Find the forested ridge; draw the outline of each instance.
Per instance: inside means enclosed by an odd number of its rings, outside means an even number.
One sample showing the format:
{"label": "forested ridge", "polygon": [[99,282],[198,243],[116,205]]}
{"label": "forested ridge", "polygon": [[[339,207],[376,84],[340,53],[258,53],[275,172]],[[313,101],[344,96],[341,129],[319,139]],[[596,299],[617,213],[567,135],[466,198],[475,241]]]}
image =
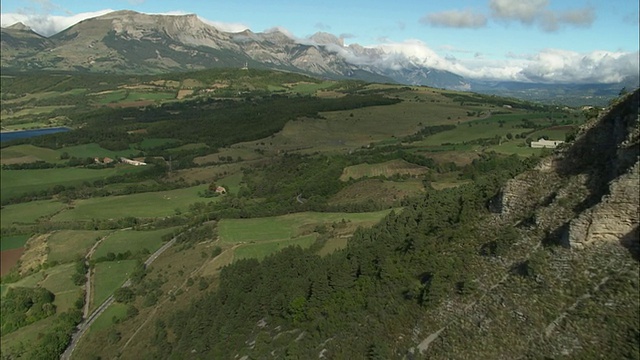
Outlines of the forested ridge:
{"label": "forested ridge", "polygon": [[[346,249],[325,257],[319,257],[308,250],[289,248],[260,262],[255,259],[238,261],[221,272],[219,288],[168,319],[156,322],[155,358],[232,358],[238,354],[252,357],[271,352],[278,358],[316,358],[321,351],[329,358],[400,358],[411,346],[411,332],[425,308],[434,307],[448,297],[464,297],[472,292],[475,263],[482,260],[481,247],[495,240],[495,234],[485,232],[482,222],[487,214],[486,204],[505,180],[531,165],[530,161],[524,161],[515,166],[496,166],[490,174],[486,173],[473,184],[443,191],[430,191],[422,198],[409,201],[401,213],[392,213],[373,229],[357,231]],[[516,239],[514,231],[506,231],[494,246],[494,254]]]}

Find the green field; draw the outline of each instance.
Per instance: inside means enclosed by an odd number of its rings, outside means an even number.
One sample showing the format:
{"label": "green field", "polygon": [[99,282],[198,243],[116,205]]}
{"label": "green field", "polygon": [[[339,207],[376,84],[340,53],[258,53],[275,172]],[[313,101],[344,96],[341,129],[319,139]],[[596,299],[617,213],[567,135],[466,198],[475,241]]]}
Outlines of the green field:
{"label": "green field", "polygon": [[35,343],[41,338],[42,334],[51,329],[57,318],[57,314],[28,325],[8,334],[2,334],[1,341],[2,354],[10,354],[18,347],[22,346],[22,349],[30,350],[33,343]]}
{"label": "green field", "polygon": [[179,144],[179,143],[176,139],[168,138],[146,138],[138,144],[141,149],[146,150],[157,147],[161,146],[165,146],[169,144],[173,144],[174,143]]}
{"label": "green field", "polygon": [[89,332],[98,331],[105,329],[113,325],[113,317],[120,319],[125,318],[127,310],[127,305],[115,302],[114,302],[94,321],[89,330]]}
{"label": "green field", "polygon": [[2,181],[0,188],[3,198],[12,198],[26,193],[48,189],[56,185],[71,186],[79,185],[86,181],[91,182],[97,180],[103,180],[111,176],[143,171],[145,167],[138,167],[123,165],[112,168],[97,169],[77,168],[59,168],[28,170],[1,170]]}
{"label": "green field", "polygon": [[55,262],[62,263],[74,261],[81,257],[84,257],[89,250],[95,243],[99,239],[109,233],[109,231],[70,230],[60,230],[51,235],[47,240],[49,251],[47,258],[47,262]]}
{"label": "green field", "polygon": [[94,271],[94,289],[91,307],[93,309],[103,302],[128,279],[136,265],[136,260],[122,260],[124,261],[104,262],[96,263]]}
{"label": "green field", "polygon": [[308,248],[313,244],[317,236],[316,234],[312,234],[288,240],[271,241],[252,244],[243,245],[234,250],[234,260],[237,260],[247,258],[255,258],[260,260],[269,255],[277,252],[289,246],[299,246],[302,248]]}
{"label": "green field", "polygon": [[323,82],[321,83],[299,83],[291,87],[290,91],[296,93],[308,95],[313,94],[320,90],[326,89],[335,85],[335,82]]}
{"label": "green field", "polygon": [[109,157],[115,159],[122,156],[129,157],[138,151],[132,149],[130,150],[112,151],[101,147],[95,143],[91,143],[89,144],[85,144],[62,148],[57,151],[61,154],[65,152],[71,157],[84,158],[90,157],[92,158],[97,157],[101,158],[105,157]]}
{"label": "green field", "polygon": [[74,208],[60,213],[53,217],[53,221],[66,221],[96,219],[111,219],[127,217],[134,217],[147,218],[167,216],[174,214],[176,209],[186,211],[189,205],[196,202],[215,201],[215,198],[207,199],[198,196],[198,192],[202,192],[206,189],[208,185],[199,185],[199,186],[167,191],[143,193],[129,195],[94,198],[77,201]]}
{"label": "green field", "polygon": [[60,162],[60,158],[59,153],[55,150],[35,146],[28,144],[22,144],[8,147],[3,149],[0,154],[2,164],[23,163],[39,161],[51,162],[52,163]]}
{"label": "green field", "polygon": [[347,246],[348,240],[347,238],[337,237],[339,238],[332,238],[327,240],[327,241],[322,248],[318,251],[318,255],[322,256],[327,255],[333,253],[333,252],[344,248]]}
{"label": "green field", "polygon": [[147,100],[163,100],[175,98],[176,94],[175,92],[145,92],[139,91],[118,90],[102,94],[93,94],[92,96],[95,101],[100,104],[120,103]]}
{"label": "green field", "polygon": [[41,106],[31,107],[17,111],[12,114],[8,114],[3,116],[4,121],[16,118],[36,115],[50,113],[58,109],[64,108],[74,107],[70,105],[52,105],[50,106]]}
{"label": "green field", "polygon": [[302,237],[307,236],[312,232],[316,225],[330,225],[335,222],[348,221],[366,226],[374,224],[388,214],[390,210],[366,213],[324,213],[308,212],[291,214],[273,217],[245,219],[222,219],[218,225],[218,231],[221,242],[231,244],[281,240],[285,241]]}
{"label": "green field", "polygon": [[127,252],[127,250],[134,254],[145,249],[152,253],[163,245],[162,237],[164,235],[172,232],[175,228],[168,228],[164,229],[151,231],[141,231],[127,230],[115,232],[106,238],[98,247],[92,257],[94,260],[107,255],[107,253],[111,252],[115,254]]}
{"label": "green field", "polygon": [[66,207],[66,205],[60,202],[52,200],[42,200],[12,205],[3,206],[0,212],[0,227],[8,227],[14,224],[28,224],[35,223],[37,219],[44,216],[51,215],[60,210]]}
{"label": "green field", "polygon": [[75,264],[71,263],[53,267],[46,271],[46,278],[40,282],[40,286],[45,288],[54,293],[55,297],[54,303],[57,308],[57,312],[62,312],[74,307],[75,301],[80,297],[81,293],[80,287],[75,285],[72,280],[72,276],[75,272]]}
{"label": "green field", "polygon": [[49,268],[35,273],[25,277],[13,283],[5,284],[2,289],[2,295],[4,296],[7,290],[12,287],[35,287],[39,286],[47,289],[55,295],[54,304],[58,307],[58,312],[66,310],[73,307],[74,303],[78,298],[80,294],[80,287],[73,284],[71,277],[75,271],[74,264],[70,263]]}
{"label": "green field", "polygon": [[30,235],[14,235],[10,236],[0,236],[0,251],[15,249],[22,248],[27,241],[30,237]]}

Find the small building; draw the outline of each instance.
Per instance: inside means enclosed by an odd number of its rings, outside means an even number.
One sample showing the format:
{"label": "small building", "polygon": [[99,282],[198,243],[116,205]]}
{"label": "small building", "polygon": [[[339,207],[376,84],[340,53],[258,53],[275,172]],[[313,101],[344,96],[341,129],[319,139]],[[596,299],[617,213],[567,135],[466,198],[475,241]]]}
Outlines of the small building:
{"label": "small building", "polygon": [[532,141],[531,144],[531,148],[555,148],[559,145],[563,143],[564,143],[564,141],[558,140],[546,140],[542,138],[541,138],[537,141]]}
{"label": "small building", "polygon": [[227,192],[227,191],[224,187],[220,186],[217,186],[215,190],[215,193],[222,195],[226,194]]}
{"label": "small building", "polygon": [[142,166],[147,165],[145,162],[134,160],[122,157],[119,159],[124,163],[135,166]]}
{"label": "small building", "polygon": [[104,157],[102,161],[105,164],[109,164],[114,162],[114,160],[108,157]]}

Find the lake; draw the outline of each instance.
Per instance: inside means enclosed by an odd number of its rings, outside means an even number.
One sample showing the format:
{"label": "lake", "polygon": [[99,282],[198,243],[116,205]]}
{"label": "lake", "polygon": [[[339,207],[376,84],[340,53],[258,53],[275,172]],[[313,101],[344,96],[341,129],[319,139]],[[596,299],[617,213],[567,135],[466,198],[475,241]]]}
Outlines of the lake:
{"label": "lake", "polygon": [[55,133],[62,132],[70,131],[71,129],[64,127],[55,127],[53,128],[46,128],[29,130],[19,131],[4,132],[0,133],[0,142],[2,142],[17,139],[27,138]]}

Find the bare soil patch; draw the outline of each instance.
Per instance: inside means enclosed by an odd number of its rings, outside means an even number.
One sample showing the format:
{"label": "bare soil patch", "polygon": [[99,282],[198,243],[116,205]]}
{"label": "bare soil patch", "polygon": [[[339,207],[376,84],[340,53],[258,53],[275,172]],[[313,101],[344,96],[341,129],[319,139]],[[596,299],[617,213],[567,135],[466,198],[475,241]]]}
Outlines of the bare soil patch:
{"label": "bare soil patch", "polygon": [[21,256],[24,252],[24,248],[19,248],[17,249],[6,250],[0,252],[0,276],[7,274],[18,262]]}
{"label": "bare soil patch", "polygon": [[46,262],[47,258],[48,249],[47,248],[47,240],[50,234],[43,234],[45,235],[40,235],[30,238],[25,245],[24,249],[24,253],[22,256],[22,262],[20,265],[19,271],[21,275],[24,274],[31,269],[36,268]]}
{"label": "bare soil patch", "polygon": [[182,99],[188,96],[193,94],[194,91],[189,89],[182,89],[177,92],[176,100],[177,99]]}

